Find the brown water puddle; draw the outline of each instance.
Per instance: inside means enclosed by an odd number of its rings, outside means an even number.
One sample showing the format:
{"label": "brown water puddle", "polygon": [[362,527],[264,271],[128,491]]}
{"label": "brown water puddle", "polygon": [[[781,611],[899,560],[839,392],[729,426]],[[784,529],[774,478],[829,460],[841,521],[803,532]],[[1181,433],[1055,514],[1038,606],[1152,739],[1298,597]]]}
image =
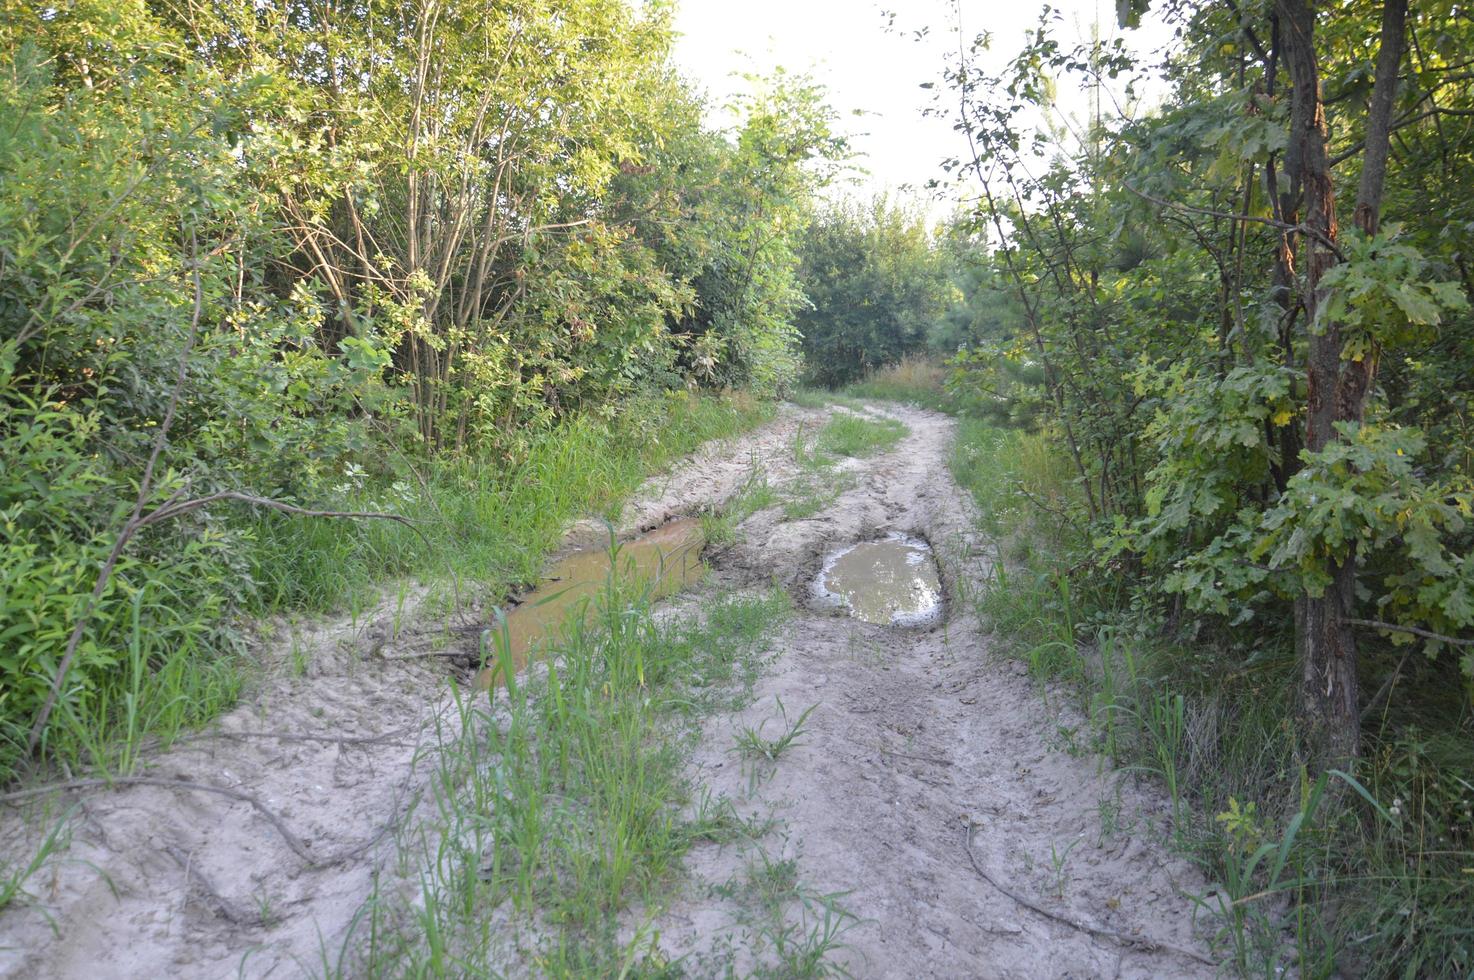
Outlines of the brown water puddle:
{"label": "brown water puddle", "polygon": [[[605,587],[611,568],[611,553],[605,548],[576,551],[555,564],[544,582],[508,613],[506,623],[512,657],[518,671],[582,606],[585,621],[597,611],[597,593]],[[700,557],[706,541],[699,518],[682,518],[670,522],[620,546],[615,562],[622,581],[648,591],[653,599],[665,597],[687,589],[701,580],[707,570]],[[478,672],[474,685],[482,691],[505,682],[489,668]]]}
{"label": "brown water puddle", "polygon": [[927,626],[939,621],[942,610],[940,581],[931,548],[925,541],[899,534],[892,534],[884,539],[857,544],[833,553],[827,560],[813,584],[814,597],[821,605],[842,609],[855,618],[878,625]]}

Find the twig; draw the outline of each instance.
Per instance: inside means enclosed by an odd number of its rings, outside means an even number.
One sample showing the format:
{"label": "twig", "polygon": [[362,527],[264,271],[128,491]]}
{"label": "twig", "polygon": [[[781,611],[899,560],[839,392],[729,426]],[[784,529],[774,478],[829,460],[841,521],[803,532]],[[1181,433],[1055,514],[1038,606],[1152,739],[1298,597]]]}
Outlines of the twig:
{"label": "twig", "polygon": [[228,921],[239,926],[263,925],[260,915],[253,915],[238,908],[223,896],[206,875],[195,867],[191,854],[186,854],[176,845],[166,844],[163,849],[179,864],[185,875],[187,890],[189,881],[193,880],[214,906],[217,913]]}
{"label": "twig", "polygon": [[997,890],[1020,905],[1044,917],[1090,935],[1111,940],[1121,945],[1146,951],[1169,951],[1211,966],[1216,965],[1216,961],[1195,951],[1160,940],[1144,936],[1133,936],[1091,924],[1048,910],[1001,883],[982,867],[972,849],[972,823],[966,825],[964,846],[971,864],[978,875]]}
{"label": "twig", "polygon": [[883,754],[948,767],[953,765],[952,761],[944,758],[910,754],[896,751],[880,746],[879,751]]}
{"label": "twig", "polygon": [[139,785],[212,793],[249,804],[270,823],[297,857],[312,868],[325,868],[353,858],[370,848],[393,827],[397,820],[387,823],[367,841],[321,859],[313,855],[306,844],[296,835],[281,817],[269,808],[257,797],[246,792],[218,785],[158,777],[142,776],[120,776],[107,779],[101,778],[76,779],[8,793],[0,795],[0,803],[11,803],[56,792],[97,788],[113,789],[120,786]]}
{"label": "twig", "polygon": [[1360,720],[1364,721],[1378,710],[1384,701],[1390,694],[1413,650],[1408,650],[1404,655],[1394,670],[1384,682],[1374,696],[1361,711]]}
{"label": "twig", "polygon": [[1344,262],[1346,258],[1331,238],[1318,230],[1303,224],[1292,224],[1275,219],[1252,215],[1230,213],[1172,201],[1149,194],[1136,188],[1130,182],[1122,180],[1122,185],[1130,192],[1147,201],[1170,209],[1238,222],[1260,223],[1282,231],[1295,232],[1313,238],[1332,252],[1338,260]]}
{"label": "twig", "polygon": [[197,733],[174,739],[171,744],[217,739],[257,739],[293,742],[309,742],[348,745],[367,745],[388,743],[408,733],[408,727],[376,736],[351,736],[341,737],[310,734],[255,732],[234,732],[221,730]]}
{"label": "twig", "polygon": [[1344,622],[1353,625],[1393,632],[1410,634],[1456,646],[1474,646],[1474,639],[1462,639],[1442,634],[1416,627],[1393,624],[1380,621],[1347,618]]}

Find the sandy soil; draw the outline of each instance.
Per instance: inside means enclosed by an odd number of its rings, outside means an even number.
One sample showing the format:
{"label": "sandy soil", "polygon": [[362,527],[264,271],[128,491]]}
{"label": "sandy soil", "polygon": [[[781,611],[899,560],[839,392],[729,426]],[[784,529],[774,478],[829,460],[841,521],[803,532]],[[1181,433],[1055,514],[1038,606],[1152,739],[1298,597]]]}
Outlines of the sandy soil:
{"label": "sandy soil", "polygon": [[[658,922],[661,947],[695,971],[732,956],[739,973],[751,966],[740,896],[725,887],[758,850],[796,860],[803,883],[818,893],[842,892],[852,920],[835,958],[857,976],[1209,976],[1187,896],[1206,886],[1162,845],[1164,802],[1156,791],[1111,772],[1095,757],[1050,749],[1081,720],[1047,709],[1019,666],[989,655],[987,637],[957,589],[958,578],[985,574],[988,557],[945,465],[951,421],[920,409],[886,408],[912,430],[895,451],[842,466],[845,490],[812,518],[786,522],[781,507],[760,511],[741,525],[739,542],[714,555],[713,589],[781,582],[803,604],[807,583],[830,548],[895,530],[925,538],[939,551],[950,604],[944,624],[924,631],[872,626],[802,605],[775,642],[778,654],[743,713],[710,719],[691,761],[692,777],[731,797],[743,813],[776,818],[773,831],[746,846],[703,845],[689,858],[690,875]],[[170,782],[51,796],[0,809],[0,850],[17,858],[72,806],[68,848],[28,884],[35,899],[0,912],[0,977],[298,976],[333,961],[380,868],[395,857],[392,830],[426,783],[436,724],[448,724],[447,654],[473,652],[480,619],[475,610],[444,619],[417,588],[396,616],[397,594],[355,622],[279,623],[261,655],[276,666],[257,691],[206,735],[155,755],[142,770],[146,779]],[[774,422],[742,438],[715,444],[645,486],[620,521],[625,535],[730,498],[759,466],[778,487],[805,478],[791,457],[795,433],[820,423],[824,413],[787,407]],[[731,752],[736,731],[776,715],[775,697],[795,712],[815,703],[807,738],[760,773]],[[589,523],[570,533],[570,546],[599,540],[608,531]],[[308,653],[306,676],[293,675],[294,651]]]}
{"label": "sandy soil", "polygon": [[[693,777],[737,801],[743,815],[776,818],[778,827],[755,845],[772,860],[796,856],[801,881],[815,894],[845,893],[838,903],[854,916],[835,959],[858,977],[1179,977],[1216,975],[1194,933],[1192,894],[1207,890],[1201,878],[1163,845],[1166,805],[1160,793],[1113,772],[1097,757],[1052,750],[1081,719],[1047,708],[1020,664],[988,655],[989,640],[957,587],[960,574],[975,579],[987,573],[988,549],[972,532],[968,500],[946,469],[952,422],[917,409],[887,408],[911,430],[896,449],[850,470],[853,485],[813,519],[786,523],[779,508],[757,513],[740,528],[745,539],[718,567],[734,584],[776,576],[802,603],[805,584],[831,548],[894,531],[926,538],[940,554],[950,605],[944,625],[922,631],[876,626],[803,605],[783,630],[778,655],[744,712],[710,720],[693,762]],[[723,900],[752,858],[752,848],[707,846],[692,857],[689,887],[659,924],[662,949],[697,962],[726,955],[711,948],[742,916],[741,901]],[[737,732],[769,721],[768,735],[779,732],[777,698],[792,716],[817,703],[806,727],[811,735],[760,772],[732,752]],[[1130,944],[1071,926],[1023,906],[982,875],[1050,914],[1138,941]]]}

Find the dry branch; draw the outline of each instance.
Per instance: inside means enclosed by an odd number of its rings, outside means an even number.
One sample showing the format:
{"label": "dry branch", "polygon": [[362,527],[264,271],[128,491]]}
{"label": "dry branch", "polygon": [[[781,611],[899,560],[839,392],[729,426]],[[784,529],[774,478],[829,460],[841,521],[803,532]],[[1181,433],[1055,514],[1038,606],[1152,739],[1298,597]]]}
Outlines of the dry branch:
{"label": "dry branch", "polygon": [[1198,952],[1164,941],[1145,936],[1133,936],[1121,932],[1081,921],[1045,908],[998,881],[982,867],[971,847],[973,825],[970,821],[965,828],[964,848],[975,872],[985,881],[997,890],[1018,904],[1048,919],[1093,936],[1111,940],[1123,946],[1148,951],[1169,951],[1211,966],[1216,965],[1216,961]]}
{"label": "dry branch", "polygon": [[391,829],[397,821],[389,821],[366,841],[323,858],[316,857],[279,815],[265,805],[258,796],[228,787],[191,781],[147,776],[120,776],[111,778],[91,778],[70,780],[0,795],[0,803],[12,803],[57,792],[98,788],[115,789],[122,786],[139,785],[212,793],[249,804],[271,824],[296,856],[312,868],[325,868],[353,858],[369,849]]}

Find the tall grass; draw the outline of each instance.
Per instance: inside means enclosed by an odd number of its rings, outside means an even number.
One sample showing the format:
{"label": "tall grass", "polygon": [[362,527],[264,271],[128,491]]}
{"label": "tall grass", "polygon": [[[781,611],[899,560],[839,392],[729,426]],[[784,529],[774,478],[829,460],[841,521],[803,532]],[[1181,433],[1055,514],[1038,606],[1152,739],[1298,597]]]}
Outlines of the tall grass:
{"label": "tall grass", "polygon": [[447,976],[498,975],[528,970],[551,977],[662,975],[671,967],[655,952],[648,929],[621,930],[620,912],[634,906],[650,921],[664,908],[685,853],[699,840],[728,839],[744,830],[729,806],[699,793],[682,774],[683,750],[703,714],[747,702],[758,670],[764,634],[789,608],[783,593],[718,599],[697,619],[660,623],[651,615],[649,591],[634,591],[611,574],[592,617],[571,616],[546,662],[546,671],[518,677],[504,642],[494,637],[489,654],[504,672],[505,687],[490,695],[462,696],[458,730],[446,730],[432,753],[434,797],[424,802],[413,831],[400,839],[401,864],[418,883],[411,895],[378,894],[366,904],[348,941],[325,971],[337,975]]}
{"label": "tall grass", "polygon": [[845,394],[855,397],[917,404],[938,411],[956,411],[959,407],[956,398],[946,389],[947,369],[934,358],[919,354],[906,355],[898,363],[874,370],[863,380],[845,388]]}
{"label": "tall grass", "polygon": [[449,457],[433,461],[415,477],[407,475],[393,482],[348,487],[340,500],[345,508],[390,510],[416,521],[418,531],[387,521],[315,521],[264,513],[256,522],[256,545],[250,557],[251,574],[260,583],[254,600],[259,611],[287,608],[329,609],[339,607],[387,578],[409,574],[444,579],[453,573],[490,596],[536,580],[546,555],[557,546],[570,521],[586,514],[616,519],[620,505],[651,471],[711,440],[732,435],[771,417],[771,405],[743,396],[694,396],[682,392],[634,400],[611,420],[586,414],[537,437],[519,459]]}
{"label": "tall grass", "polygon": [[[1216,886],[1198,899],[1221,925],[1219,940],[1242,976],[1333,975],[1468,977],[1474,969],[1474,746],[1465,717],[1443,711],[1426,695],[1416,695],[1418,726],[1369,730],[1367,755],[1355,771],[1309,780],[1297,762],[1291,693],[1295,688],[1295,659],[1286,642],[1267,631],[1252,644],[1221,645],[1207,627],[1192,642],[1172,640],[1162,629],[1163,612],[1134,592],[1122,569],[1100,569],[1066,463],[1044,437],[962,419],[950,463],[956,479],[974,496],[1000,554],[993,579],[974,591],[980,612],[1045,688],[1065,691],[1093,721],[1094,747],[1117,764],[1154,776],[1171,797],[1173,842],[1201,866]],[[1115,811],[1102,800],[1103,821]]]}

